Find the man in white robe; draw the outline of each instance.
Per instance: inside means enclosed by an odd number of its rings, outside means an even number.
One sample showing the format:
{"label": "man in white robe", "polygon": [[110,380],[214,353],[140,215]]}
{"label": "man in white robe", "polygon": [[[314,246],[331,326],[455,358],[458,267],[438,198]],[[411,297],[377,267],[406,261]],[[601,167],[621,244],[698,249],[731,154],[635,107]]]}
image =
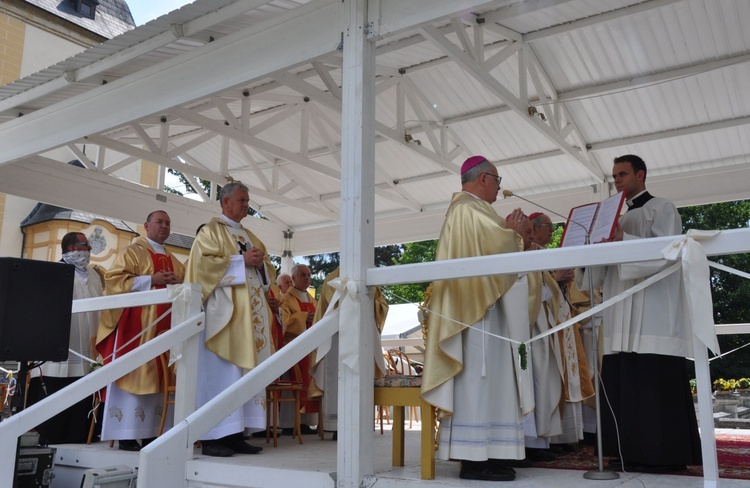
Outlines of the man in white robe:
{"label": "man in white robe", "polygon": [[[602,383],[612,410],[602,401],[602,434],[604,455],[618,457],[612,464],[624,464],[627,469],[654,472],[684,471],[689,464],[701,464],[701,451],[693,402],[689,388],[685,357],[692,356],[692,330],[682,312],[685,298],[680,285],[683,276],[678,271],[604,311]],[[651,196],[645,189],[646,164],[639,156],[626,155],[614,159],[613,176],[617,190],[625,192],[629,211],[620,218],[617,234],[612,241],[678,235],[682,232],[681,219],[674,205],[665,199]],[[666,260],[592,268],[577,274],[577,284],[583,289],[588,287],[586,272],[591,272],[595,287],[602,283],[604,299],[611,298],[668,266]]]}
{"label": "man in white robe", "polygon": [[[73,300],[103,296],[103,277],[97,269],[89,265],[91,247],[85,234],[78,232],[70,232],[63,237],[61,244],[63,254],[61,261],[75,266]],[[62,389],[87,374],[90,370],[91,363],[70,352],[67,360],[60,362],[46,362],[31,371],[31,378],[28,391],[27,403],[29,406]],[[92,409],[92,397],[87,397],[37,427],[40,445],[70,443],[86,443],[89,427],[89,413]],[[69,349],[87,358],[92,356],[91,339],[96,337],[100,311],[72,314],[70,328]]]}
{"label": "man in white robe", "polygon": [[[200,340],[196,407],[201,407],[271,355],[273,351],[271,335],[273,313],[269,308],[267,296],[269,288],[275,277],[275,270],[261,241],[240,223],[249,213],[249,192],[245,185],[234,181],[222,187],[220,198],[222,214],[214,218],[201,229],[194,242],[188,262],[186,280],[201,283],[206,317],[206,327]],[[201,438],[203,455],[225,457],[235,454],[257,454],[263,449],[244,442],[243,432],[264,429],[266,425],[265,410],[265,392],[261,392],[239,409],[222,421]]]}
{"label": "man in white robe", "polygon": [[[516,372],[518,348],[505,341],[485,336],[484,331],[516,339],[519,335],[528,337],[528,296],[513,297],[509,292],[518,279],[516,274],[435,281],[429,304],[425,367],[423,373],[422,398],[440,409],[441,424],[438,458],[461,460],[460,478],[494,481],[508,481],[516,478],[512,468],[499,464],[495,460],[524,459],[523,422],[519,388]],[[461,169],[462,191],[453,195],[441,232],[436,255],[437,260],[471,257],[523,250],[521,239],[515,231],[524,215],[517,208],[506,222],[492,207],[500,188],[500,178],[494,165],[481,156],[473,156],[465,161]]]}

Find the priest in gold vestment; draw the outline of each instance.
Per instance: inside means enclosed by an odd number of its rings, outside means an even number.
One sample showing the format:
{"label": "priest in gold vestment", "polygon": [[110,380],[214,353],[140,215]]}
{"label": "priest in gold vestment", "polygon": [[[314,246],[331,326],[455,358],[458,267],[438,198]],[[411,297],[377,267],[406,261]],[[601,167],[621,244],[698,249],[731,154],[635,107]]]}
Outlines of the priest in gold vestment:
{"label": "priest in gold vestment", "polygon": [[[275,270],[261,241],[239,222],[248,215],[249,192],[245,185],[234,181],[222,187],[220,196],[222,215],[214,218],[200,230],[192,247],[188,263],[186,280],[201,283],[206,317],[206,326],[200,342],[196,405],[201,407],[271,355],[273,351],[271,336],[273,314],[268,305],[267,293],[275,278]],[[203,455],[226,457],[235,453],[252,454],[260,452],[262,448],[247,444],[242,437],[245,429],[256,430],[265,429],[265,393],[260,393],[208,432],[202,439]]]}
{"label": "priest in gold vestment", "polygon": [[[563,396],[560,407],[562,434],[548,438],[552,444],[574,444],[583,438],[583,424],[582,401],[595,394],[580,330],[581,324],[576,324],[557,333],[557,346],[563,383]],[[543,274],[545,287],[549,292],[550,300],[545,300],[546,318],[549,329],[568,320],[574,315],[566,293],[568,289],[566,282],[575,276],[572,269],[561,269],[553,272],[545,271]],[[533,248],[545,249],[552,240],[554,225],[549,216],[541,212],[535,212],[529,216],[533,229]],[[567,451],[570,447],[563,446]]]}
{"label": "priest in gold vestment", "polygon": [[[434,283],[429,309],[425,365],[423,373],[422,398],[440,409],[441,424],[438,455],[440,459],[461,459],[460,478],[499,481],[507,481],[516,478],[513,469],[502,465],[501,459],[524,459],[523,417],[515,368],[517,364],[511,343],[485,335],[484,331],[508,337],[528,336],[529,326],[527,296],[507,304],[505,295],[517,281],[517,274],[508,274],[438,281]],[[524,215],[517,208],[506,222],[492,207],[500,188],[500,178],[494,165],[481,156],[473,156],[465,161],[461,169],[462,191],[453,195],[439,238],[436,259],[441,260],[483,256],[523,250],[521,237],[515,232]]]}
{"label": "priest in gold vestment", "polygon": [[[170,415],[162,410],[162,391],[160,367],[156,358],[109,385],[105,398],[105,408],[101,440],[117,440],[121,450],[136,451],[142,448],[135,439],[144,439],[146,443],[157,435],[161,415],[167,415],[167,426],[171,425]],[[165,211],[153,211],[145,221],[146,237],[140,237],[118,254],[113,264],[105,275],[105,295],[111,295],[165,288],[167,284],[181,284],[186,270],[181,262],[165,249],[164,245],[171,232],[171,220]],[[105,364],[155,337],[160,332],[169,329],[171,321],[169,314],[148,330],[137,340],[126,344],[170,308],[168,304],[102,311],[95,346],[104,359]]]}

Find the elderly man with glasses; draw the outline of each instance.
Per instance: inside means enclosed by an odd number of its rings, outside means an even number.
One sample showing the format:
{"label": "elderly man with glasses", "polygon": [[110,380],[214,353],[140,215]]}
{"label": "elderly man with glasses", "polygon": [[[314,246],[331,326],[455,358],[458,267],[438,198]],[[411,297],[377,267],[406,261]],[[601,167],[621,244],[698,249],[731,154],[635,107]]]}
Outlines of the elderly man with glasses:
{"label": "elderly man with glasses", "polygon": [[[518,277],[515,273],[462,279],[435,281],[429,305],[425,368],[423,373],[422,398],[440,409],[441,425],[439,459],[461,459],[460,478],[494,481],[509,481],[515,479],[515,472],[504,460],[524,459],[523,413],[516,379],[517,351],[509,342],[486,336],[484,332],[515,338],[529,335],[528,290],[524,282],[517,286]],[[496,166],[481,156],[473,156],[465,161],[461,168],[462,191],[453,195],[438,242],[436,261],[523,251],[523,242],[517,231],[525,218],[520,209],[513,210],[508,219],[501,218],[492,207],[501,188]],[[512,286],[515,299],[512,304],[507,296]]]}

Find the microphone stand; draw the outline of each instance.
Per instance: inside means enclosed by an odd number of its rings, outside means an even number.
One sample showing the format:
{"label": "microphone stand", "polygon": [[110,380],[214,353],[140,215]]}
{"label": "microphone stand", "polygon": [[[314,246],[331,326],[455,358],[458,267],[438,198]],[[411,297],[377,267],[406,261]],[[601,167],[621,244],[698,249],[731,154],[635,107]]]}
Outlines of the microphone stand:
{"label": "microphone stand", "polygon": [[[608,480],[619,479],[620,475],[616,472],[604,469],[601,428],[600,395],[600,377],[599,373],[600,369],[598,346],[598,328],[594,322],[594,316],[590,316],[589,320],[592,330],[592,346],[593,356],[596,363],[596,368],[594,372],[595,406],[596,426],[598,461],[598,470],[591,470],[584,473],[582,478],[592,480]],[[566,217],[554,211],[527,199],[508,190],[504,190],[502,194],[506,197],[514,196],[577,225],[585,231],[585,244],[590,245],[590,231],[582,224]],[[595,308],[594,295],[593,278],[590,272],[588,274],[588,283],[590,299],[590,307]]]}

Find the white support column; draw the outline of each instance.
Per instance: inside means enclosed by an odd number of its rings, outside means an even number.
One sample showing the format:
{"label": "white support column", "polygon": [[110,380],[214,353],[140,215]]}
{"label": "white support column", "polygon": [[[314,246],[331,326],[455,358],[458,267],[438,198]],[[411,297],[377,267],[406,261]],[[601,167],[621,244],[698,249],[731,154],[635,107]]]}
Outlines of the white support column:
{"label": "white support column", "polygon": [[281,265],[280,274],[291,274],[291,270],[294,264],[292,245],[294,232],[290,229],[283,231],[284,239],[284,246],[283,253],[281,257]]}
{"label": "white support column", "polygon": [[344,364],[344,354],[340,354],[339,371],[339,430],[337,468],[337,488],[358,488],[365,476],[372,474],[373,430],[373,379],[374,371],[372,333],[374,323],[372,298],[365,290],[365,271],[374,264],[374,205],[375,67],[374,45],[367,40],[367,0],[344,0],[342,5],[343,43],[342,140],[341,189],[341,278],[347,278],[357,284],[358,300],[344,299],[341,316],[359,317],[357,321],[341,321],[339,333],[340,351],[355,351],[359,361],[358,372]]}
{"label": "white support column", "polygon": [[[201,334],[195,334],[184,342],[179,351],[173,349],[171,353],[173,359],[177,354],[181,355],[176,363],[176,375],[179,385],[175,393],[174,425],[178,424],[195,411],[197,387],[196,382],[188,379],[195,378],[198,367],[198,353]],[[201,312],[202,300],[202,286],[197,283],[188,283],[191,290],[191,297],[187,307],[183,309],[177,307],[173,309],[172,324],[178,324]]]}
{"label": "white support column", "polygon": [[704,478],[704,488],[714,488],[718,486],[718,464],[712,402],[711,397],[711,384],[707,348],[697,337],[693,336],[693,341],[698,401],[699,420]]}

